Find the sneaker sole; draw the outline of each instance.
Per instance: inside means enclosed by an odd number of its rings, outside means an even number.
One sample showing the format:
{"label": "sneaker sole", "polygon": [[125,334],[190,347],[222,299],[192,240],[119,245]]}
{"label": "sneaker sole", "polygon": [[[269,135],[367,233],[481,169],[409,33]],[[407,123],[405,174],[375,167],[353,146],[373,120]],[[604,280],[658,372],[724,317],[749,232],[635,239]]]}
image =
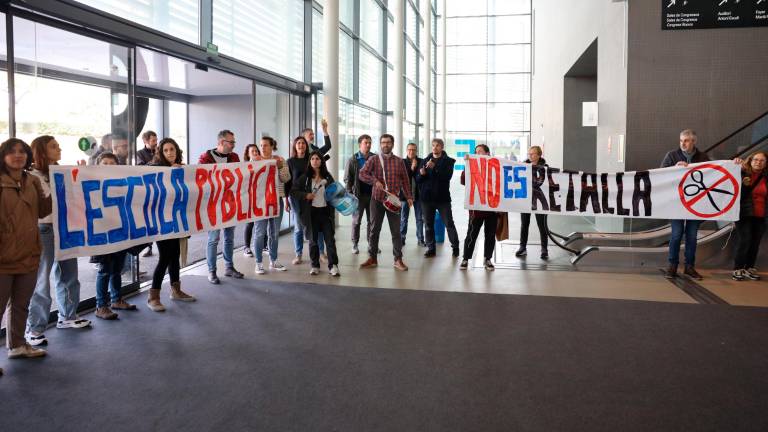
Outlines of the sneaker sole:
{"label": "sneaker sole", "polygon": [[36,341],[28,339],[26,339],[26,342],[31,346],[46,346],[49,344],[48,343],[47,339],[43,339],[40,341]]}
{"label": "sneaker sole", "polygon": [[59,329],[80,329],[88,327],[90,327],[92,323],[88,322],[87,324],[69,325],[65,325],[59,326],[58,322],[56,328]]}

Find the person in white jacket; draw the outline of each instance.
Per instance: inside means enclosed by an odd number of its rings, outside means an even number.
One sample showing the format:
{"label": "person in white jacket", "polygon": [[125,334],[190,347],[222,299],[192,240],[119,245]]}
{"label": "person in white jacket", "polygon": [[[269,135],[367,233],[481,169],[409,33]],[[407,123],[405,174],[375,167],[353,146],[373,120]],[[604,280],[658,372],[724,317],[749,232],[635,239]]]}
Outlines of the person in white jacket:
{"label": "person in white jacket", "polygon": [[256,160],[275,160],[277,164],[279,180],[277,184],[277,188],[279,205],[279,211],[278,216],[271,218],[256,221],[254,227],[254,244],[252,248],[256,259],[255,274],[262,275],[266,273],[262,261],[262,253],[264,246],[265,232],[268,239],[268,246],[270,258],[270,269],[277,271],[287,271],[286,267],[279,263],[278,258],[278,241],[279,229],[285,207],[284,200],[287,200],[285,192],[285,183],[291,179],[290,171],[287,163],[283,158],[272,153],[277,149],[277,143],[275,139],[271,137],[265,136],[260,141],[259,145],[261,154]]}

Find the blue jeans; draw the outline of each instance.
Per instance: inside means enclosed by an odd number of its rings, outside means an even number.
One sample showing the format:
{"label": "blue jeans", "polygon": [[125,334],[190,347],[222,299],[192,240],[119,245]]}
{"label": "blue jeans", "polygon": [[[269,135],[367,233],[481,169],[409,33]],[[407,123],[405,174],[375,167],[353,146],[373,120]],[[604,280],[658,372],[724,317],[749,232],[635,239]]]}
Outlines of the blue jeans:
{"label": "blue jeans", "polygon": [[126,251],[110,254],[107,261],[99,264],[96,280],[96,306],[101,307],[108,306],[110,302],[114,303],[121,299],[120,291],[122,280],[121,274],[124,267]]}
{"label": "blue jeans", "polygon": [[257,263],[261,263],[263,256],[261,252],[264,248],[264,240],[265,234],[267,234],[270,259],[272,262],[277,261],[278,255],[278,241],[280,225],[282,220],[283,212],[283,200],[279,199],[279,216],[267,219],[258,220],[254,222],[253,250]]}
{"label": "blue jeans", "polygon": [[671,236],[669,242],[669,264],[677,266],[679,263],[680,244],[684,233],[685,237],[685,264],[688,266],[694,266],[697,243],[697,234],[701,221],[697,220],[671,220]]}
{"label": "blue jeans", "polygon": [[52,224],[39,224],[39,228],[42,248],[35,289],[29,304],[29,313],[27,321],[27,331],[43,333],[48,323],[52,300],[50,290],[50,282],[51,270],[53,269],[54,282],[58,307],[59,320],[69,320],[77,318],[77,309],[80,299],[80,284],[78,278],[78,264],[76,258],[62,261],[54,261],[54,236]]}
{"label": "blue jeans", "polygon": [[[423,220],[421,202],[417,200],[414,203],[414,210],[416,222],[416,236],[419,243],[424,243]],[[400,232],[402,244],[405,245],[410,209],[407,201],[401,201],[401,213]]]}
{"label": "blue jeans", "polygon": [[[299,213],[300,203],[297,199],[291,196],[290,198],[291,210],[294,215],[294,226],[293,231],[294,249],[295,255],[300,256],[302,255],[306,229],[302,223]],[[323,254],[325,247],[323,234],[319,232],[318,243],[320,253]],[[307,234],[306,238],[310,238]]]}
{"label": "blue jeans", "polygon": [[[215,272],[219,240],[221,230],[213,230],[208,232],[208,241],[206,257],[209,272]],[[223,228],[224,233],[223,256],[225,264],[227,268],[234,268],[233,259],[234,239],[235,227]]]}

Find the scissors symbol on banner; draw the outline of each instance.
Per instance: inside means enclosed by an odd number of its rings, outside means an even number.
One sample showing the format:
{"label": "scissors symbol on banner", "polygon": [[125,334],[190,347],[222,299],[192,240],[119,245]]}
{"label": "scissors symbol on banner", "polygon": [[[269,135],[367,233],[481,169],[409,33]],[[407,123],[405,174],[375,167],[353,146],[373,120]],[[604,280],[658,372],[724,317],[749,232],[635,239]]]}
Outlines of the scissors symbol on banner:
{"label": "scissors symbol on banner", "polygon": [[703,192],[706,193],[707,197],[712,205],[717,211],[721,210],[711,195],[712,192],[734,196],[734,193],[730,191],[714,187],[708,188],[704,182],[704,173],[700,170],[695,170],[691,172],[690,177],[694,182],[685,186],[683,190],[686,197],[695,197],[699,195]]}

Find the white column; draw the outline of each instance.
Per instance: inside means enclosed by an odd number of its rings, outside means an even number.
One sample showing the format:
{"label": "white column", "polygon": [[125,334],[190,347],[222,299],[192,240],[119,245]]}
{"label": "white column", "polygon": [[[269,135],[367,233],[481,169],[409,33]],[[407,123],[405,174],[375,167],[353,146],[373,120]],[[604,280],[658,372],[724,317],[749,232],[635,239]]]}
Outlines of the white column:
{"label": "white column", "polygon": [[422,0],[421,5],[422,16],[424,20],[424,29],[421,40],[421,50],[424,56],[424,61],[422,77],[422,88],[424,89],[425,109],[423,113],[420,113],[422,120],[423,128],[422,130],[423,144],[420,150],[420,154],[426,154],[427,149],[429,149],[432,137],[431,128],[432,130],[432,106],[431,102],[432,96],[432,34],[431,30],[432,24],[431,0]]}
{"label": "white column", "polygon": [[394,73],[394,84],[397,90],[394,92],[393,111],[394,133],[395,143],[394,152],[399,155],[404,155],[403,132],[404,108],[404,69],[405,65],[404,58],[404,0],[395,0],[389,2],[390,10],[393,14],[394,20],[394,25],[392,30],[394,33],[394,57],[393,61]]}
{"label": "white column", "polygon": [[[339,148],[340,144],[338,140],[339,118],[339,0],[326,0],[323,8],[324,52],[323,114],[329,126],[329,132],[332,143],[332,148],[329,152],[330,158],[327,165],[329,172],[337,179],[339,174]],[[323,146],[323,137],[317,136],[315,141],[318,146]]]}
{"label": "white column", "polygon": [[440,95],[439,100],[440,100],[438,116],[439,116],[441,125],[441,137],[445,140],[447,140],[446,109],[446,50],[445,46],[446,34],[446,0],[442,0],[441,7],[439,11],[441,16],[440,21],[440,26],[438,30],[442,36],[443,45],[439,49],[439,54],[438,58],[440,62],[440,69],[441,73],[438,77],[439,81],[438,91]]}

